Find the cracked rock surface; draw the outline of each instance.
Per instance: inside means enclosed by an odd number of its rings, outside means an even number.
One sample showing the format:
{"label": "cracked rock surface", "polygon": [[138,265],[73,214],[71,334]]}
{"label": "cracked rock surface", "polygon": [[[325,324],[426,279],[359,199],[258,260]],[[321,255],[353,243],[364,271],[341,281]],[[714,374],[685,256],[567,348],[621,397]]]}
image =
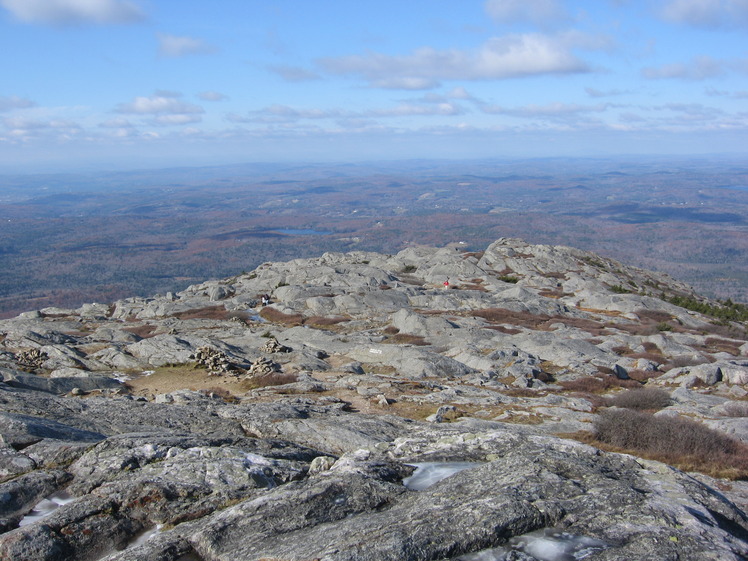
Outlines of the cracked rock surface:
{"label": "cracked rock surface", "polygon": [[[0,321],[0,559],[19,561],[112,561],[387,560],[438,561],[476,559],[541,561],[571,558],[570,543],[588,560],[748,560],[748,487],[743,483],[683,472],[657,461],[602,450],[568,437],[590,430],[609,400],[633,388],[660,388],[669,399],[655,416],[683,416],[748,443],[748,345],[744,323],[722,323],[667,302],[670,296],[698,298],[689,287],[666,276],[634,268],[573,248],[534,245],[503,237],[478,254],[461,252],[459,247],[407,249],[395,255],[358,252],[263,265],[238,277],[204,282],[174,294],[87,305],[73,311],[52,307]],[[435,474],[428,484],[411,488],[409,480],[425,471]]]}

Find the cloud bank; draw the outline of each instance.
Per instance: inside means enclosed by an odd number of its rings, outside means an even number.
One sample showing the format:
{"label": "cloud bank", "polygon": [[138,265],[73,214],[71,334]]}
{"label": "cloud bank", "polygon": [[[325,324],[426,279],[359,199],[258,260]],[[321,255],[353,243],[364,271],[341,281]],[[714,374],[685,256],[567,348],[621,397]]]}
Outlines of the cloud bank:
{"label": "cloud bank", "polygon": [[11,13],[19,20],[28,23],[37,23],[57,25],[102,24],[126,24],[138,22],[145,20],[145,15],[138,5],[128,0],[0,0],[0,5]]}

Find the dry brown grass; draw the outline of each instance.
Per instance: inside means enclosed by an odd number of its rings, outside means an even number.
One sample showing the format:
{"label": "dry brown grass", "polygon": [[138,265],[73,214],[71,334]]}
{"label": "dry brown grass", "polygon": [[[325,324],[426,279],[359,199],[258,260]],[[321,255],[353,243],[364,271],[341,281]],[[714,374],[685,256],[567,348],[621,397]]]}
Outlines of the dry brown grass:
{"label": "dry brown grass", "polygon": [[253,377],[242,382],[242,386],[248,390],[266,387],[279,386],[294,383],[298,381],[298,379],[296,375],[292,373],[279,373],[272,373],[260,376]]}
{"label": "dry brown grass", "polygon": [[209,396],[213,395],[218,397],[222,399],[228,403],[233,403],[238,401],[237,397],[232,394],[228,389],[221,387],[215,386],[211,386],[206,388],[201,389],[200,392],[204,394]]}

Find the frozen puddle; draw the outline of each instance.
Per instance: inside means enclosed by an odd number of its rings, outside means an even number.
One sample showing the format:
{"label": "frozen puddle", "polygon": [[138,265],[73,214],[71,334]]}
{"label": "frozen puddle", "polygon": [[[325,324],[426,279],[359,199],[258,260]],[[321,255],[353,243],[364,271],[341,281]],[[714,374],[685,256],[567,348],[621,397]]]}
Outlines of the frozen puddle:
{"label": "frozen puddle", "polygon": [[500,547],[458,557],[455,561],[502,561],[515,558],[510,556],[512,551],[520,551],[540,561],[573,561],[582,560],[597,552],[604,550],[608,547],[606,543],[596,539],[551,529],[546,529],[511,538],[506,547]]}
{"label": "frozen puddle", "polygon": [[425,463],[408,464],[416,467],[416,471],[410,476],[404,479],[403,483],[408,489],[416,491],[423,490],[454,474],[464,470],[472,468],[482,464],[475,462],[427,462]]}
{"label": "frozen puddle", "polygon": [[140,545],[146,542],[153,537],[159,533],[162,527],[161,523],[155,526],[147,529],[143,531],[138,535],[135,538],[130,544],[128,544],[127,548],[135,547]]}
{"label": "frozen puddle", "polygon": [[23,526],[31,524],[47,516],[61,506],[74,500],[74,498],[65,491],[59,491],[38,502],[30,512],[21,519],[19,526]]}

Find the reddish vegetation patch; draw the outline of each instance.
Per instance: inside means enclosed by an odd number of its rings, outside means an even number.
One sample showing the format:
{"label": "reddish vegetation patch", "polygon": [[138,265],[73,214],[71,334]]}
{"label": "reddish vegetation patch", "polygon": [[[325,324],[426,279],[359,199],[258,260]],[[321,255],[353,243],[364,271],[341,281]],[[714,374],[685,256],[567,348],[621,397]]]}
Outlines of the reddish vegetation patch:
{"label": "reddish vegetation patch", "polygon": [[424,337],[410,334],[402,333],[396,333],[384,341],[385,343],[406,344],[417,346],[427,346],[431,344],[426,341]]}
{"label": "reddish vegetation patch", "polygon": [[272,307],[265,307],[260,311],[259,316],[269,322],[274,323],[289,327],[304,325],[314,328],[321,329],[334,326],[351,320],[349,318],[341,316],[332,316],[328,317],[320,316],[311,316],[306,318],[301,314],[286,314]]}
{"label": "reddish vegetation patch", "polygon": [[471,312],[473,316],[482,318],[495,325],[490,327],[496,329],[496,324],[510,324],[535,330],[548,331],[552,329],[551,326],[557,323],[560,323],[566,326],[580,329],[589,333],[594,336],[604,335],[605,325],[598,321],[589,319],[557,316],[550,316],[543,314],[534,315],[527,312],[520,312],[499,308],[490,308]]}
{"label": "reddish vegetation patch", "polygon": [[723,339],[715,338],[707,338],[703,350],[712,353],[721,352],[725,352],[734,356],[740,356],[741,352],[740,348],[744,342]]}
{"label": "reddish vegetation patch", "polygon": [[156,326],[149,324],[143,324],[139,325],[125,328],[123,330],[131,333],[143,339],[153,337],[156,333]]}
{"label": "reddish vegetation patch", "polygon": [[559,299],[563,297],[572,296],[572,294],[563,292],[564,291],[558,288],[553,290],[549,289],[542,290],[538,292],[539,295],[548,298]]}
{"label": "reddish vegetation patch", "polygon": [[270,322],[290,327],[302,325],[304,319],[302,314],[286,314],[272,307],[264,307],[260,312],[259,316]]}
{"label": "reddish vegetation patch", "polygon": [[553,278],[561,280],[561,279],[566,280],[566,273],[559,272],[555,271],[551,272],[540,273],[542,274],[539,276],[542,276],[546,278]]}
{"label": "reddish vegetation patch", "polygon": [[329,317],[317,316],[311,316],[311,317],[303,319],[302,323],[311,327],[317,328],[321,328],[330,327],[342,323],[350,321],[349,318],[341,316],[333,316]]}
{"label": "reddish vegetation patch", "polygon": [[561,387],[568,391],[587,393],[602,393],[617,387],[636,388],[641,386],[641,383],[635,380],[623,380],[611,375],[605,375],[601,377],[596,377],[592,376],[579,378],[574,380],[557,382]]}
{"label": "reddish vegetation patch", "polygon": [[198,319],[221,320],[227,320],[230,316],[228,312],[223,305],[219,305],[215,306],[210,306],[176,313],[171,316],[181,320]]}
{"label": "reddish vegetation patch", "polygon": [[639,310],[635,312],[638,317],[642,320],[648,320],[653,323],[668,322],[674,319],[672,315],[668,313],[659,311],[649,310]]}
{"label": "reddish vegetation patch", "polygon": [[502,326],[489,326],[486,328],[490,329],[503,333],[511,335],[521,333],[521,330],[517,329],[509,328]]}
{"label": "reddish vegetation patch", "polygon": [[532,329],[538,329],[540,325],[549,320],[551,316],[543,315],[535,315],[525,312],[518,312],[501,308],[487,308],[489,309],[476,310],[472,312],[473,316],[482,318],[491,323],[496,324],[509,324],[516,325]]}

